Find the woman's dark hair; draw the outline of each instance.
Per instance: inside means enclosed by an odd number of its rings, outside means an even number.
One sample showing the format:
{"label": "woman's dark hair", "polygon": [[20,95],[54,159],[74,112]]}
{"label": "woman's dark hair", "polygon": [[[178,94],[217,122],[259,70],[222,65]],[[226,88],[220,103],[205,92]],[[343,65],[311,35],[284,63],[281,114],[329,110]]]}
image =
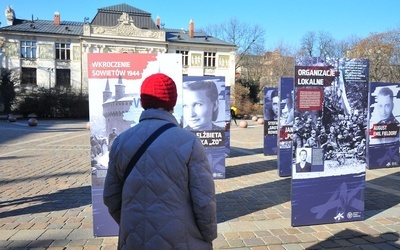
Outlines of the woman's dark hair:
{"label": "woman's dark hair", "polygon": [[212,81],[196,81],[194,82],[184,82],[183,85],[183,90],[196,91],[200,91],[198,90],[205,91],[206,93],[207,98],[208,96],[209,101],[213,103],[217,103],[216,106],[216,110],[213,112],[212,117],[212,121],[216,121],[218,117],[218,112],[219,108],[218,101],[218,90],[215,83]]}
{"label": "woman's dark hair", "polygon": [[277,96],[278,96],[278,90],[276,89],[274,89],[271,94],[271,102],[273,98]]}

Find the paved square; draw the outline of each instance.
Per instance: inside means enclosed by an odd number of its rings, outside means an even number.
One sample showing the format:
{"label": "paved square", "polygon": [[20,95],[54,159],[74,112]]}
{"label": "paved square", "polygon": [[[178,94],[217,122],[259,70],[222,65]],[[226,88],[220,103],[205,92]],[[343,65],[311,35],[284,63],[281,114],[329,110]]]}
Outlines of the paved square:
{"label": "paved square", "polygon": [[[291,178],[280,178],[277,172],[277,156],[263,156],[263,126],[248,119],[249,128],[240,128],[234,125],[231,129],[231,155],[226,160],[226,179],[216,180],[218,215],[218,237],[214,242],[214,249],[313,249],[355,247],[365,249],[392,249],[400,248],[400,168],[393,168],[366,171],[365,210],[366,217],[365,221],[322,225],[305,226],[293,228],[290,221],[291,213],[290,208]],[[116,249],[117,237],[93,237],[93,229],[91,195],[91,180],[89,132],[86,128],[86,121],[62,120],[39,120],[38,127],[29,127],[23,119],[11,124],[5,120],[0,121],[0,249],[27,249],[31,248],[50,249]]]}

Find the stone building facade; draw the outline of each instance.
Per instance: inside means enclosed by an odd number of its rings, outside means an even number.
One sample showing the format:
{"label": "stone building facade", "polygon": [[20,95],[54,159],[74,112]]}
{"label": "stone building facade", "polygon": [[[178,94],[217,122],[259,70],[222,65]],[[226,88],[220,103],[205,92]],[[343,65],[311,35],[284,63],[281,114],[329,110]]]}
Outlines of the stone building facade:
{"label": "stone building facade", "polygon": [[82,22],[74,21],[62,21],[61,13],[55,12],[53,20],[40,20],[16,19],[15,11],[10,7],[6,8],[7,25],[0,28],[0,57],[1,67],[13,70],[20,75],[19,87],[27,89],[48,88],[72,89],[81,93],[88,93],[87,58],[88,53],[182,53],[183,75],[196,76],[208,75],[213,76],[225,76],[227,86],[233,85],[235,78],[235,60],[236,46],[195,30],[193,21],[189,21],[188,30],[164,28],[158,16],[154,22],[150,13],[126,4],[119,4],[99,9],[92,21],[86,19]]}

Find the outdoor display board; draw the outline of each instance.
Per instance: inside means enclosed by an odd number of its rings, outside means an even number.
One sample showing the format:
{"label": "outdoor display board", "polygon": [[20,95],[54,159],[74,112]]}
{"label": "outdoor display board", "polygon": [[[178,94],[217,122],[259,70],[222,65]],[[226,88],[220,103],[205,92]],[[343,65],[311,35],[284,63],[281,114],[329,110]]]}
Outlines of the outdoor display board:
{"label": "outdoor display board", "polygon": [[230,86],[226,86],[225,89],[225,115],[226,119],[225,124],[225,153],[226,157],[229,157],[230,155],[230,129],[232,125],[231,122],[235,123],[234,122],[231,118],[230,108],[231,110],[230,103]]}
{"label": "outdoor display board", "polygon": [[264,155],[277,155],[278,148],[277,143],[278,138],[277,134],[278,130],[279,102],[278,88],[264,88]]}
{"label": "outdoor display board", "polygon": [[[369,131],[368,142],[367,166],[369,169],[373,169],[399,166],[400,162],[399,151],[400,142],[399,141],[399,128],[400,104],[400,83],[392,83],[372,82],[370,85],[370,90],[369,109],[370,115],[368,131]],[[363,153],[360,148],[359,154]]]}
{"label": "outdoor display board", "polygon": [[227,150],[226,137],[226,124],[230,113],[229,104],[226,108],[226,94],[225,77],[201,76],[183,76],[183,128],[193,132],[199,138],[206,150],[207,156],[210,163],[213,176],[216,179],[225,178],[225,162]]}
{"label": "outdoor display board", "polygon": [[93,221],[94,236],[107,236],[118,235],[118,226],[110,216],[103,202],[103,196],[104,182],[108,167],[108,157],[111,146],[116,136],[122,132],[138,123],[140,115],[143,110],[140,101],[140,87],[144,79],[154,73],[163,73],[171,77],[176,82],[178,93],[178,97],[177,104],[174,109],[174,115],[178,121],[182,120],[183,113],[182,106],[182,59],[180,54],[136,54],[94,53],[88,55],[88,76],[89,98],[90,129],[92,184]]}
{"label": "outdoor display board", "polygon": [[334,58],[330,59],[302,57],[297,57],[295,67],[294,91],[295,107],[295,122],[292,129],[298,132],[299,137],[293,139],[295,157],[292,172],[292,225],[294,226],[364,220],[364,197],[366,162],[362,158],[366,155],[358,155],[357,150],[366,138],[368,99],[369,65],[368,60],[358,59]]}
{"label": "outdoor display board", "polygon": [[283,77],[280,79],[279,90],[280,98],[279,113],[280,115],[278,120],[279,122],[278,149],[278,172],[279,176],[283,177],[287,176],[291,176],[292,172],[293,145],[293,139],[294,133],[293,129],[294,117],[294,95],[293,97],[294,79],[292,78]]}

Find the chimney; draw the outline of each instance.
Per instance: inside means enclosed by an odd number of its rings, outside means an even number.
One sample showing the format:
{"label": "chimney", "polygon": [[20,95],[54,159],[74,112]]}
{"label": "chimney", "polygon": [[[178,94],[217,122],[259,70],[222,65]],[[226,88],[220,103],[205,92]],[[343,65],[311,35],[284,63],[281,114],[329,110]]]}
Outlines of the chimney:
{"label": "chimney", "polygon": [[190,20],[189,25],[189,37],[193,38],[194,36],[194,21],[192,20]]}
{"label": "chimney", "polygon": [[156,24],[159,29],[160,29],[160,25],[161,23],[160,18],[158,15],[156,19]]}
{"label": "chimney", "polygon": [[54,24],[59,25],[60,25],[61,21],[60,23],[60,16],[59,12],[55,12],[54,15]]}

